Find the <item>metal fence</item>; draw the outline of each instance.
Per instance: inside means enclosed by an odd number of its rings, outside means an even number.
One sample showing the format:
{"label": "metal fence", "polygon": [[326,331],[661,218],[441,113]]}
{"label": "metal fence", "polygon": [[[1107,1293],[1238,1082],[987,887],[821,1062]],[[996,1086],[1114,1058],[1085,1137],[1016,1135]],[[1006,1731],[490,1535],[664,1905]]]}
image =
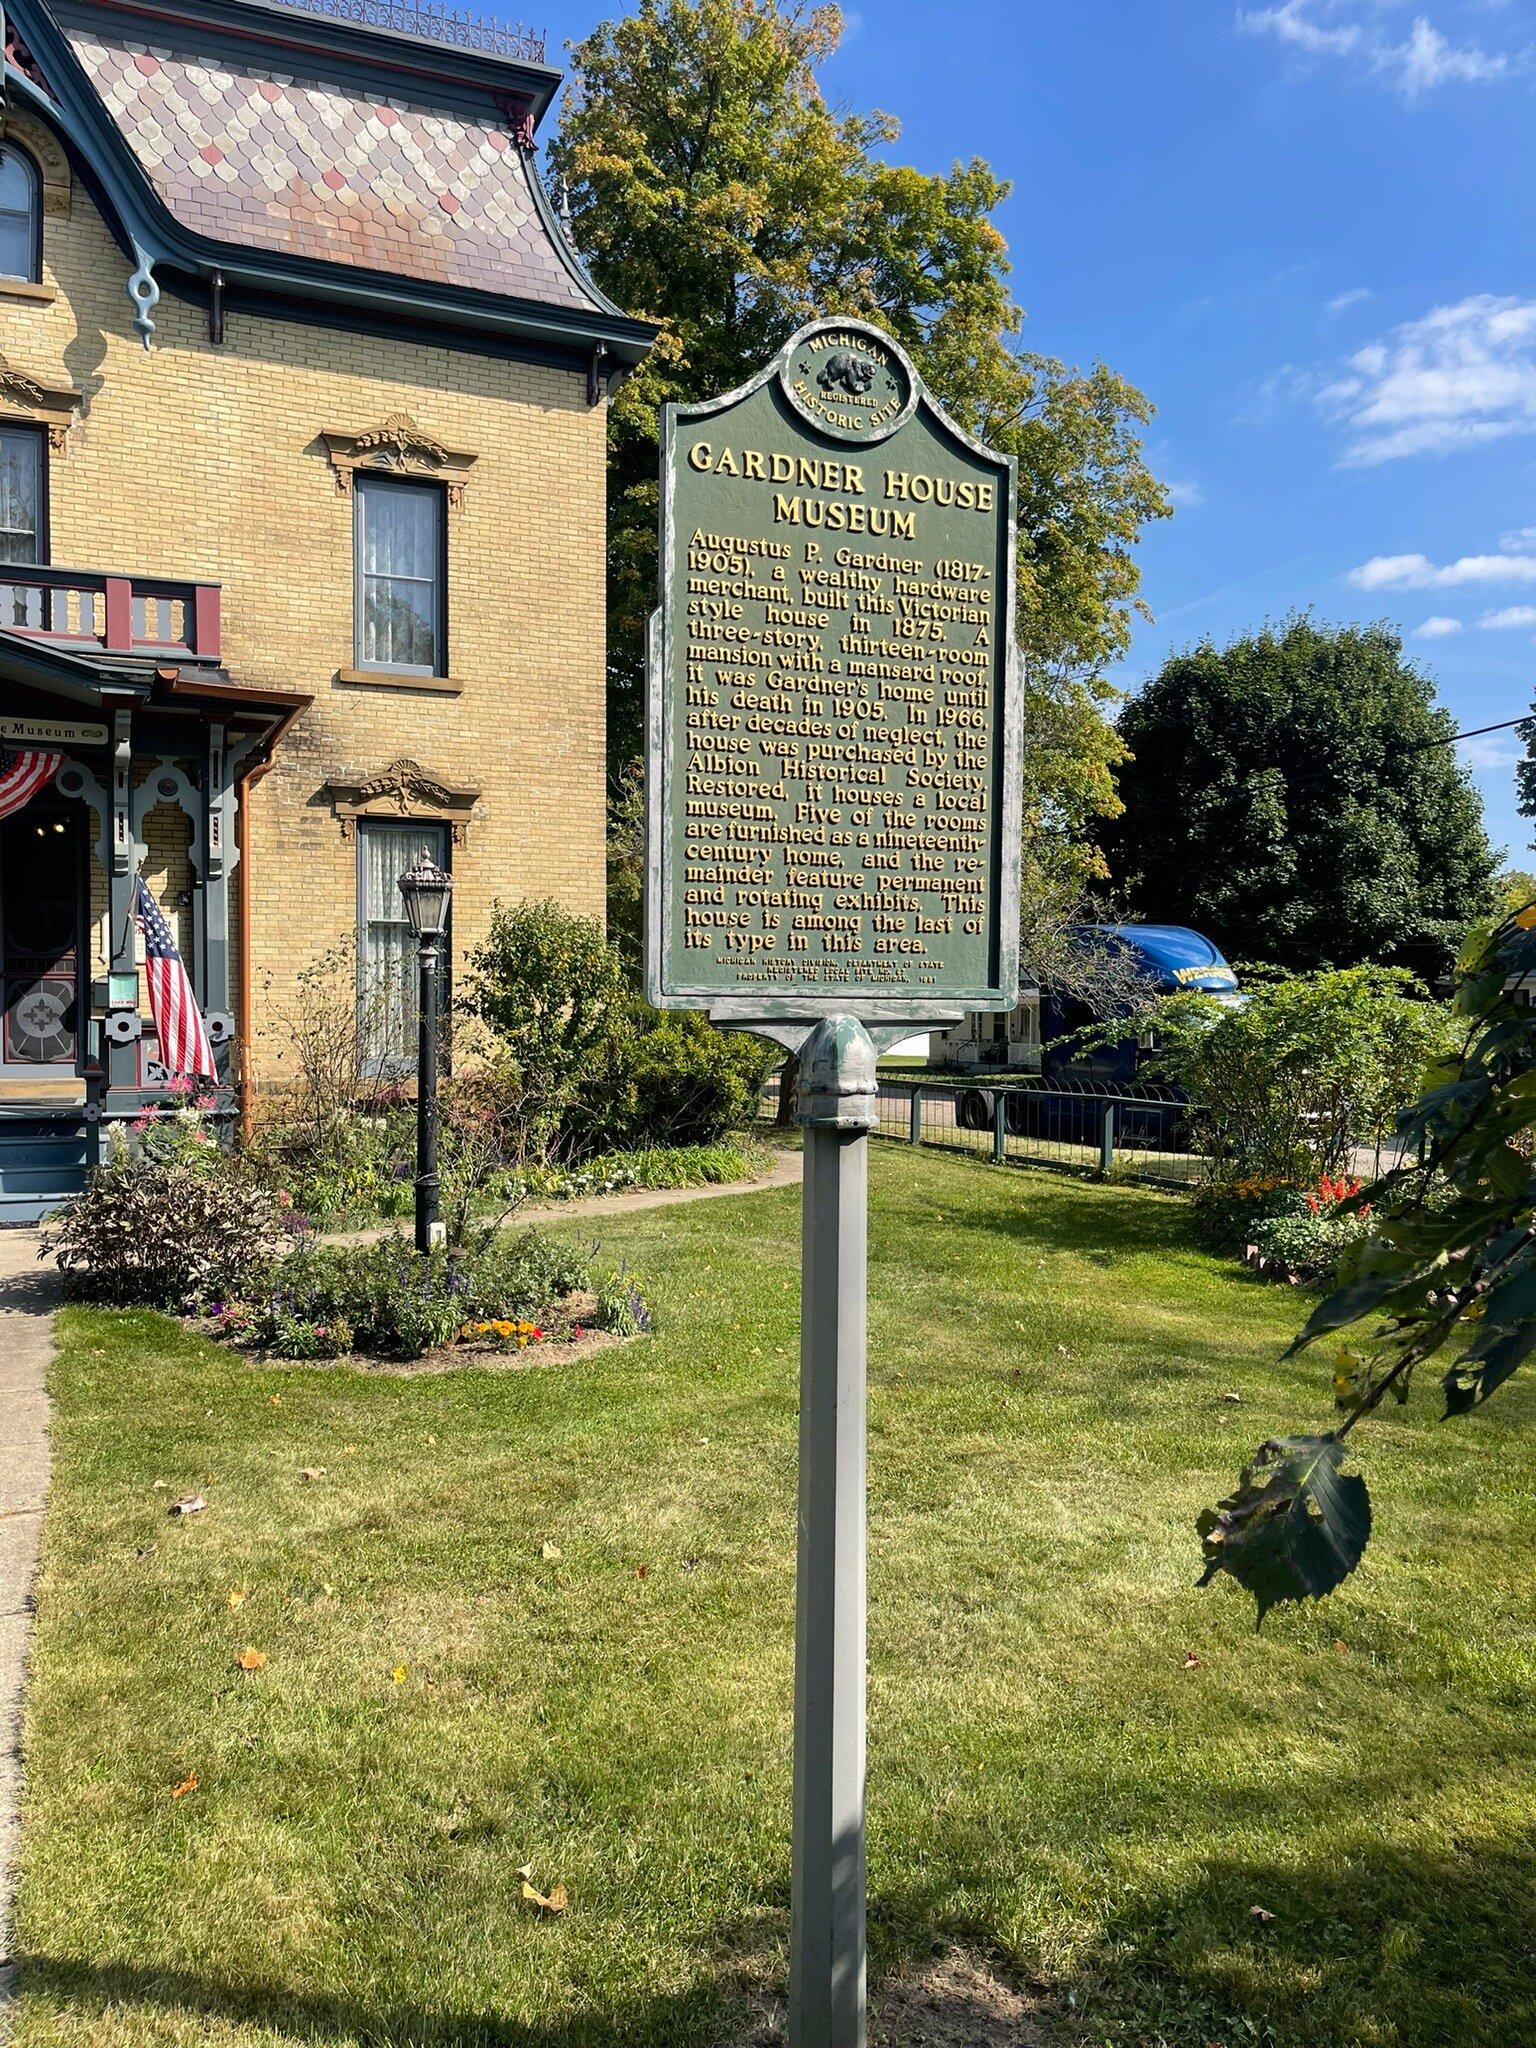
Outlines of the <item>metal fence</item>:
{"label": "metal fence", "polygon": [[[879,1084],[877,1136],[971,1154],[998,1163],[1044,1165],[1133,1179],[1157,1185],[1191,1188],[1222,1174],[1222,1164],[1202,1141],[1198,1109],[1170,1087],[1145,1081],[1117,1088],[1057,1079],[1048,1083],[1027,1075],[940,1078],[882,1073]],[[1367,1183],[1401,1163],[1406,1147],[1389,1129],[1352,1149],[1348,1171]],[[777,1105],[777,1076],[768,1083],[763,1111],[771,1117]]]}
{"label": "metal fence", "polygon": [[878,1135],[970,1153],[1003,1164],[1012,1161],[1115,1174],[1185,1187],[1206,1178],[1209,1161],[1195,1149],[1189,1106],[1172,1090],[1145,1083],[1119,1089],[1055,1082],[1049,1085],[1024,1077],[1000,1082],[881,1076]]}

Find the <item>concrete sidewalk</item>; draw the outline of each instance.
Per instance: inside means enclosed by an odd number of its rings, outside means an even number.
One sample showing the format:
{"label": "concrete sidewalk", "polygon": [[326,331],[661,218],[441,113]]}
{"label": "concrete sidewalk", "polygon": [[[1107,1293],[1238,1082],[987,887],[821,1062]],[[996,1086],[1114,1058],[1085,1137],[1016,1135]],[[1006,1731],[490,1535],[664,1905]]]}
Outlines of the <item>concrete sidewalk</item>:
{"label": "concrete sidewalk", "polygon": [[3,2008],[10,1998],[12,1973],[9,1955],[12,1862],[16,1843],[21,1782],[19,1746],[21,1704],[31,1612],[31,1595],[49,1467],[46,1376],[53,1349],[50,1319],[59,1299],[57,1275],[37,1262],[38,1233],[30,1228],[0,1228],[0,2032],[9,2032]]}
{"label": "concrete sidewalk", "polygon": [[[632,1188],[608,1194],[556,1202],[530,1203],[513,1210],[508,1219],[509,1226],[520,1227],[530,1223],[553,1224],[563,1221],[626,1214],[633,1211],[759,1192],[802,1184],[804,1155],[798,1150],[776,1151],[771,1168],[755,1180],[658,1190]],[[324,1242],[342,1244],[363,1244],[412,1228],[409,1216],[389,1224],[350,1232],[324,1233]]]}

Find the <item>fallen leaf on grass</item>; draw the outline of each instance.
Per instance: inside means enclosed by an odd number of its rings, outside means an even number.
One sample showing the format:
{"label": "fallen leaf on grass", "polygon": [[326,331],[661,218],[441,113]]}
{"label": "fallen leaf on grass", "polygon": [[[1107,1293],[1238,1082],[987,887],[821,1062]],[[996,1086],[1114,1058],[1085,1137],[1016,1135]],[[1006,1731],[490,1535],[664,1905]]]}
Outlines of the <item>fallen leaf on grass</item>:
{"label": "fallen leaf on grass", "polygon": [[1222,1392],[1220,1398],[1223,1403],[1236,1405],[1241,1404],[1242,1396],[1237,1391]]}
{"label": "fallen leaf on grass", "polygon": [[541,1557],[547,1561],[560,1561],[564,1553],[552,1543],[546,1540],[541,1547]]}
{"label": "fallen leaf on grass", "polygon": [[172,1503],[167,1511],[169,1516],[183,1518],[205,1510],[208,1504],[205,1498],[200,1494],[183,1497]]}
{"label": "fallen leaf on grass", "polygon": [[649,1577],[649,1565],[641,1565],[635,1568],[635,1578],[643,1580]]}
{"label": "fallen leaf on grass", "polygon": [[281,1408],[284,1404],[284,1398],[282,1393],[278,1392],[268,1395],[268,1405],[274,1408]]}
{"label": "fallen leaf on grass", "polygon": [[153,1490],[167,1490],[169,1483],[161,1479],[157,1479],[153,1484]]}
{"label": "fallen leaf on grass", "polygon": [[173,1800],[180,1800],[198,1788],[199,1781],[196,1774],[189,1774],[183,1781],[173,1788],[170,1795]]}
{"label": "fallen leaf on grass", "polygon": [[304,1481],[312,1483],[326,1476],[327,1468],[318,1466],[301,1468],[300,1476]]}
{"label": "fallen leaf on grass", "polygon": [[1275,1921],[1276,1917],[1275,1913],[1257,1904],[1250,1907],[1250,1917],[1259,1924],[1269,1924]]}
{"label": "fallen leaf on grass", "polygon": [[239,1608],[249,1596],[247,1591],[243,1589],[231,1589],[227,1596],[228,1607],[232,1610]]}
{"label": "fallen leaf on grass", "polygon": [[253,1646],[247,1646],[235,1659],[236,1667],[247,1672],[255,1672],[261,1670],[268,1660],[267,1655]]}
{"label": "fallen leaf on grass", "polygon": [[394,1668],[391,1675],[394,1683],[401,1684],[405,1682],[409,1674],[409,1666],[402,1663]]}
{"label": "fallen leaf on grass", "polygon": [[548,1895],[543,1894],[524,1877],[521,1889],[523,1899],[541,1911],[553,1915],[562,1914],[567,1908],[569,1898],[564,1884],[556,1884]]}
{"label": "fallen leaf on grass", "polygon": [[1203,1660],[1196,1653],[1190,1650],[1186,1650],[1183,1656],[1181,1668],[1185,1670],[1190,1670],[1203,1667]]}

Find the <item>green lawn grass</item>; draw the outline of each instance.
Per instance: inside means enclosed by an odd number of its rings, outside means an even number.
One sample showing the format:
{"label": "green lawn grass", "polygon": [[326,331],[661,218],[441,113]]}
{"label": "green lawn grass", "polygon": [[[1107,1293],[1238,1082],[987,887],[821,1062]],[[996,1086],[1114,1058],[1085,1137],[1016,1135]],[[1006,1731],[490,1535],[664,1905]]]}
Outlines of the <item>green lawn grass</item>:
{"label": "green lawn grass", "polygon": [[[746,2038],[749,1994],[782,1972],[787,1925],[798,1195],[788,1190],[640,1213],[604,1225],[605,1249],[644,1270],[658,1305],[658,1334],[572,1369],[394,1378],[332,1369],[261,1370],[147,1314],[68,1313],[55,1378],[54,1462],[26,1731],[29,1781],[17,1922],[19,2048],[316,2042],[515,2048],[722,2048]],[[1200,1594],[1192,1519],[1266,1432],[1325,1420],[1326,1365],[1277,1360],[1302,1303],[1193,1247],[1179,1199],[876,1146],[871,1275],[871,1944],[875,1983],[955,1942],[1037,1997],[1042,2041],[1140,2048],[1455,2048],[1536,2041],[1533,1390],[1516,1384],[1480,1419],[1442,1426],[1430,1392],[1362,1429],[1378,1520],[1367,1564],[1342,1596],[1253,1632],[1251,1604],[1230,1582]],[[557,1921],[519,1901],[521,1865],[571,1898]],[[167,1501],[200,1489],[210,1508],[171,1522]],[[248,1676],[232,1660],[249,1643],[269,1660]]]}

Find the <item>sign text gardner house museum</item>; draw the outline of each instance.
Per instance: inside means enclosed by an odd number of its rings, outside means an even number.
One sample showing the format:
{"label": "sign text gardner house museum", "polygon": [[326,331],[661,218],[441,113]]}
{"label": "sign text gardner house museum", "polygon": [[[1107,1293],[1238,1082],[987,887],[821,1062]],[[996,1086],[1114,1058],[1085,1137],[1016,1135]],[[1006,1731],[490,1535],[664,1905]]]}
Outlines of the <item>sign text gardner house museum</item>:
{"label": "sign text gardner house museum", "polygon": [[762,995],[924,1000],[996,996],[1012,979],[1000,910],[1018,772],[1005,744],[1012,641],[1012,464],[962,436],[933,405],[895,344],[857,323],[826,323],[797,335],[772,370],[726,400],[669,413],[664,453],[663,602],[651,719],[665,779],[654,817],[661,930],[653,993],[672,999]]}

